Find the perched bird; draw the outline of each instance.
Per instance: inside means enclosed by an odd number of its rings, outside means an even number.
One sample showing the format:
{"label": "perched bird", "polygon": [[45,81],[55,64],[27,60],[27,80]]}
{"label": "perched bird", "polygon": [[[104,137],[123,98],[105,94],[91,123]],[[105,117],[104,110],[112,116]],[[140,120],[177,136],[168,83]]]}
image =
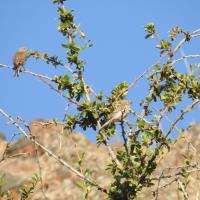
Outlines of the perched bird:
{"label": "perched bird", "polygon": [[13,76],[18,76],[20,72],[21,69],[20,69],[25,63],[28,57],[28,50],[26,48],[22,47],[21,49],[20,47],[13,57],[13,66],[14,64],[13,70],[15,70],[15,75]]}
{"label": "perched bird", "polygon": [[115,122],[119,121],[119,122],[127,116],[129,112],[130,108],[130,106],[131,102],[128,100],[120,100],[120,101],[116,103],[113,113],[111,113],[108,117],[108,121],[104,123],[101,127],[99,131],[100,131],[109,125],[113,122]]}

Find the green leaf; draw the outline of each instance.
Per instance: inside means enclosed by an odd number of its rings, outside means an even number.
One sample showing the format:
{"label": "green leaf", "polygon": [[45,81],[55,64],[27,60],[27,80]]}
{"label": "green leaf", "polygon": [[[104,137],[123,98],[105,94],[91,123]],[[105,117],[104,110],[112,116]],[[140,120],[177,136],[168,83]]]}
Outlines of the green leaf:
{"label": "green leaf", "polygon": [[160,43],[159,45],[156,45],[156,48],[162,49],[166,50],[167,49],[171,46],[171,43],[169,41],[162,39],[161,38]]}
{"label": "green leaf", "polygon": [[58,4],[62,4],[65,3],[63,2],[67,0],[54,0],[53,0],[53,3],[56,4],[56,3]]}
{"label": "green leaf", "polygon": [[147,39],[152,36],[156,34],[155,24],[152,22],[149,23],[144,27],[145,31],[149,34],[145,35],[145,39]]}
{"label": "green leaf", "polygon": [[62,44],[62,47],[65,48],[69,48],[70,46],[70,44]]}

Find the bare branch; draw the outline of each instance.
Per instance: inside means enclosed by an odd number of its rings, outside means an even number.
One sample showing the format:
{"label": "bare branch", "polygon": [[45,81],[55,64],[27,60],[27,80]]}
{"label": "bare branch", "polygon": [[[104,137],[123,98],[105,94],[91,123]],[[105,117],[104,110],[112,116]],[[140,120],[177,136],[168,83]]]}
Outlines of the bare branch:
{"label": "bare branch", "polygon": [[[76,105],[77,106],[79,105],[72,99],[65,95],[49,83],[52,82],[52,78],[51,78],[47,76],[42,75],[38,73],[33,72],[28,70],[24,70],[20,73],[23,73],[31,75],[35,77],[39,80],[43,82],[45,84],[52,90],[59,94],[59,95],[67,100],[72,103]],[[7,65],[1,64],[0,63],[0,67],[5,68],[12,69],[12,67]]]}
{"label": "bare branch", "polygon": [[[114,152],[108,143],[106,136],[102,133],[100,132],[102,131],[99,131],[98,130],[98,134],[100,134],[103,139],[103,143],[106,147],[110,156],[112,159],[117,165],[121,170],[123,168],[121,164],[117,158]],[[102,129],[99,121],[97,122],[98,128],[100,130],[101,130]]]}
{"label": "bare branch", "polygon": [[83,180],[87,182],[91,185],[95,187],[99,190],[105,193],[107,193],[107,190],[101,187],[93,181],[89,179],[74,168],[70,165],[64,160],[59,156],[58,156],[55,154],[50,150],[41,144],[30,134],[26,133],[22,127],[9,115],[1,108],[0,107],[0,111],[4,116],[6,118],[20,131],[23,135],[35,145],[39,147],[47,153],[48,153],[48,155],[52,157],[56,160],[62,165],[64,166],[70,171],[75,174],[76,174],[76,176]]}
{"label": "bare branch", "polygon": [[39,178],[41,185],[41,191],[43,195],[45,200],[48,200],[48,197],[46,195],[44,185],[43,178],[42,174],[43,175],[42,173],[42,169],[39,158],[38,149],[38,145],[37,147],[34,143],[35,152],[36,156],[35,156],[39,171]]}
{"label": "bare branch", "polygon": [[167,138],[174,128],[178,122],[182,119],[184,115],[192,110],[196,105],[200,103],[200,100],[197,100],[195,101],[191,104],[186,107],[186,109],[182,110],[179,116],[176,117],[176,118],[171,125],[168,131],[167,132],[165,137]]}
{"label": "bare branch", "polygon": [[146,74],[155,66],[159,64],[163,58],[163,56],[161,56],[154,64],[147,68],[139,75],[134,79],[132,83],[130,83],[128,89],[135,87],[136,85],[144,76]]}
{"label": "bare branch", "polygon": [[192,55],[186,55],[180,58],[173,61],[172,64],[173,65],[178,62],[181,61],[183,61],[185,59],[191,59],[189,58],[193,59],[196,58],[200,58],[200,54],[196,54]]}
{"label": "bare branch", "polygon": [[[19,134],[13,134],[10,140],[6,145],[2,155],[0,159],[0,162],[4,161],[7,157],[8,159],[8,156],[6,154],[8,150],[10,147],[11,142],[13,141],[16,136],[17,135]],[[1,116],[4,117],[4,115]]]}
{"label": "bare branch", "polygon": [[[181,46],[185,45],[184,44],[187,40],[186,36],[184,39],[182,39],[174,49],[172,52],[173,52],[174,55],[181,47]],[[197,33],[200,31],[200,29],[198,29],[194,31],[190,34],[191,38],[196,37],[198,37],[200,34]]]}
{"label": "bare branch", "polygon": [[178,184],[181,190],[182,191],[185,198],[185,199],[189,200],[189,198],[187,192],[186,192],[182,183],[179,179],[178,181]]}

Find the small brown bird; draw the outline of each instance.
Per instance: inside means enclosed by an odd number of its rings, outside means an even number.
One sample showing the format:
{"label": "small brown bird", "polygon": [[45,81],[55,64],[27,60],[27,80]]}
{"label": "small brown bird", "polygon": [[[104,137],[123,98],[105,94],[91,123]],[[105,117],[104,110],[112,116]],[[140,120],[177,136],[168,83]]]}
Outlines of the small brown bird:
{"label": "small brown bird", "polygon": [[19,76],[19,74],[21,70],[20,68],[24,65],[28,57],[28,50],[26,48],[22,47],[21,49],[20,47],[13,57],[13,66],[14,64],[13,70],[15,70],[15,75],[13,76]]}
{"label": "small brown bird", "polygon": [[119,121],[119,122],[128,115],[130,108],[131,101],[130,103],[130,101],[125,99],[126,100],[120,100],[120,101],[116,103],[115,107],[114,112],[110,114],[108,118],[109,118],[109,120],[103,124],[99,131],[100,131],[106,127],[113,122],[115,122]]}

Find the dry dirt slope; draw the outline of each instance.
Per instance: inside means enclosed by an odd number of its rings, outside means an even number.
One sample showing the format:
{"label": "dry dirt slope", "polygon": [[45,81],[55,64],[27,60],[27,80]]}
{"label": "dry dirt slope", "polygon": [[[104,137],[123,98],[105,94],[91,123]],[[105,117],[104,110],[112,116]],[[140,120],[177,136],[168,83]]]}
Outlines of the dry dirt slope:
{"label": "dry dirt slope", "polygon": [[[26,140],[23,139],[11,145],[7,152],[7,156],[25,153],[29,153],[25,155],[17,157],[8,158],[0,163],[0,175],[4,177],[4,182],[0,187],[1,191],[11,190],[12,192],[13,199],[19,199],[16,189],[22,185],[27,184],[30,179],[35,173],[42,173],[43,188],[43,193],[40,182],[37,186],[30,199],[44,199],[46,198],[52,200],[62,200],[66,199],[75,200],[83,199],[84,190],[77,186],[79,183],[79,179],[73,174],[69,172],[66,168],[55,161],[39,149],[37,151],[37,156],[35,156],[36,152],[35,147]],[[85,154],[82,166],[82,170],[87,169],[90,171],[92,177],[103,187],[108,188],[111,181],[111,178],[108,173],[104,170],[106,165],[110,160],[104,147],[96,148],[95,144],[90,142],[81,134],[73,133],[73,134],[63,130],[61,125],[50,125],[44,126],[43,121],[33,121],[30,127],[31,133],[44,145],[62,157],[74,167],[78,167],[77,160],[79,160],[82,154]],[[185,133],[180,138],[179,142],[172,145],[171,152],[165,154],[160,162],[157,170],[154,176],[159,176],[163,171],[163,169],[178,166],[185,166],[185,159],[183,155],[193,156],[192,161],[196,163],[199,155],[200,147],[200,125],[195,125],[190,133]],[[163,200],[180,199],[184,199],[182,192],[178,191],[177,188],[178,183],[176,181],[168,187],[159,190],[158,199]],[[195,171],[189,179],[190,181],[187,190],[187,194],[191,200],[200,199],[199,191],[200,193],[199,173]],[[140,196],[139,200],[156,199],[153,196],[151,191],[155,191],[155,186],[142,192]],[[94,200],[101,200],[106,198],[102,193],[92,190],[89,195],[89,199]],[[0,150],[1,158],[6,145],[5,141],[1,141]],[[167,184],[171,179],[166,179],[160,182],[160,186]],[[170,173],[176,173],[177,169],[172,168]],[[121,146],[116,144],[113,148],[117,149]],[[166,169],[164,173],[169,173]]]}

